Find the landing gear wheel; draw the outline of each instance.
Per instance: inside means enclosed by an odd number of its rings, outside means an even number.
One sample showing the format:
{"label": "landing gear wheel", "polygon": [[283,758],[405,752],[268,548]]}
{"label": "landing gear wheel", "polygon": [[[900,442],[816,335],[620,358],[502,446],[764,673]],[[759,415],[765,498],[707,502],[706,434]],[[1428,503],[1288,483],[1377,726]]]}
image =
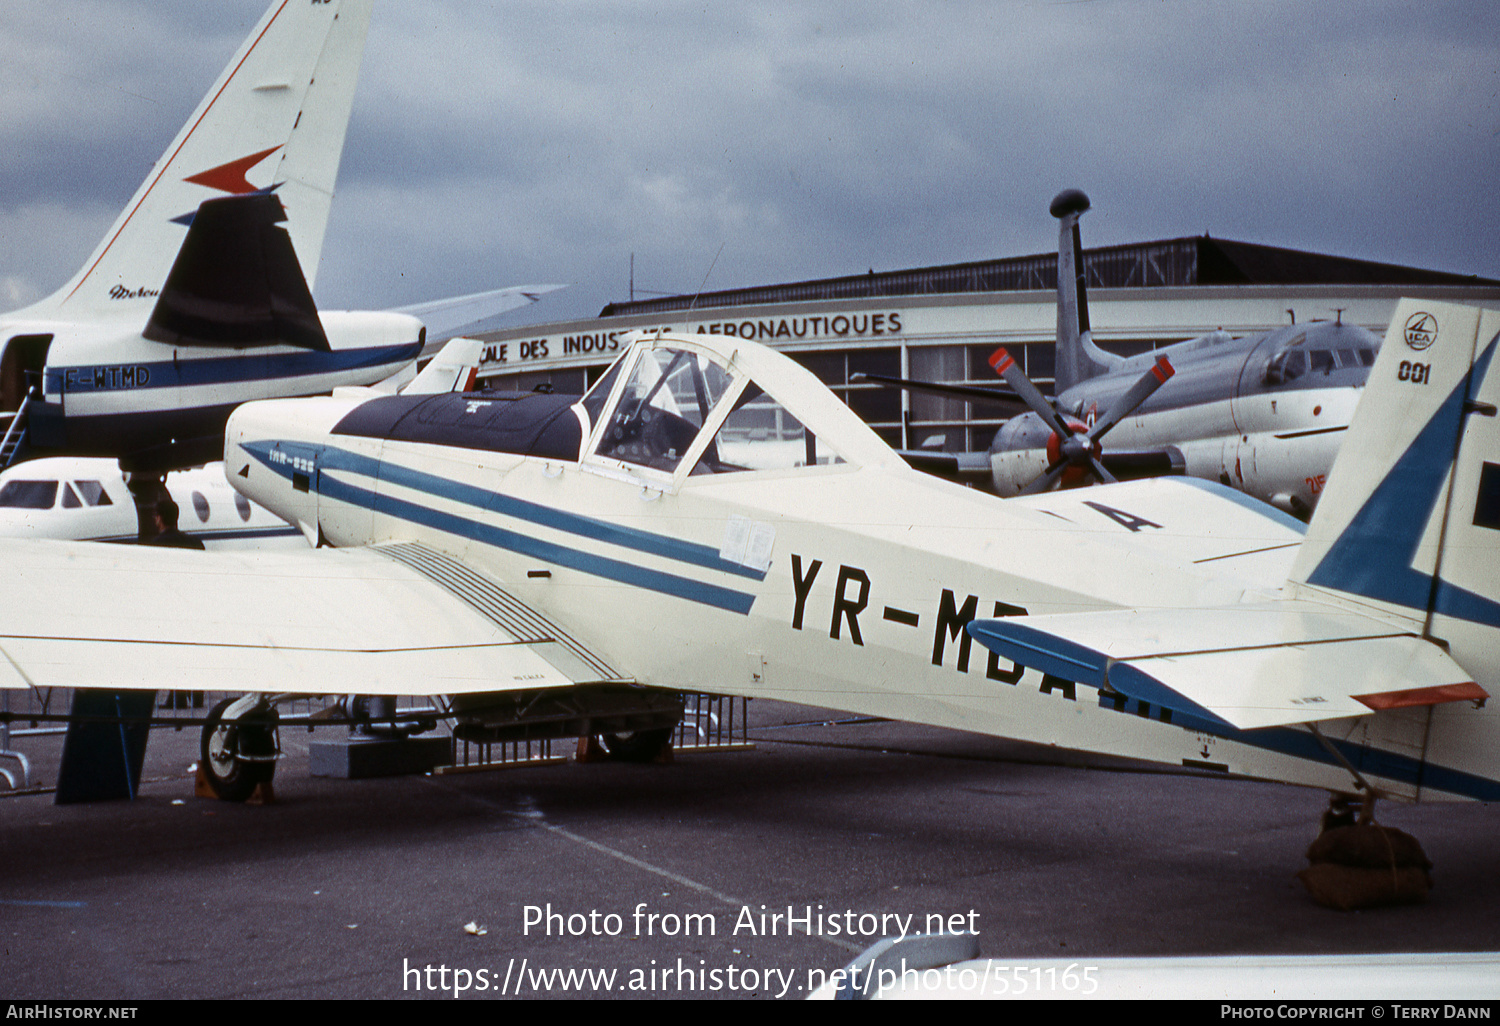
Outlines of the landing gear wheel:
{"label": "landing gear wheel", "polygon": [[[213,706],[202,732],[200,765],[211,788],[222,801],[246,802],[259,784],[269,782],[274,776],[276,747],[275,732],[277,717],[275,708],[255,708],[240,718],[226,720],[223,715],[238,699],[226,699]],[[245,761],[240,755],[265,757],[263,761]]]}
{"label": "landing gear wheel", "polygon": [[613,762],[648,763],[654,761],[670,743],[675,728],[668,727],[631,732],[599,735],[599,742]]}

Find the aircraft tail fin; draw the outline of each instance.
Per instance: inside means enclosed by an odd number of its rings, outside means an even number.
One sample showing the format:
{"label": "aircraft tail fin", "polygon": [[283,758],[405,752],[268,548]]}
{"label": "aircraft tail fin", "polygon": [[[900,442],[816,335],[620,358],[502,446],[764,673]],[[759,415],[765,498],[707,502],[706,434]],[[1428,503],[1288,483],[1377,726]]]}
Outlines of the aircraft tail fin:
{"label": "aircraft tail fin", "polygon": [[448,340],[439,352],[413,380],[400,389],[401,394],[431,394],[473,391],[477,383],[477,368],[483,357],[483,343],[477,339],[460,337]]}
{"label": "aircraft tail fin", "polygon": [[1500,312],[1407,298],[1398,305],[1345,442],[1334,465],[1292,572],[1292,583],[1353,595],[1424,623],[1423,632],[1432,635],[1434,618],[1449,617],[1500,629],[1500,374],[1493,369],[1500,338]]}
{"label": "aircraft tail fin", "polygon": [[1089,319],[1079,219],[1090,207],[1090,200],[1081,190],[1069,189],[1057,194],[1050,207],[1050,213],[1060,220],[1058,254],[1057,295],[1056,373],[1054,394],[1060,394],[1075,385],[1110,370],[1122,362],[1122,358],[1105,352],[1093,344]]}
{"label": "aircraft tail fin", "polygon": [[154,301],[183,242],[183,227],[207,198],[275,191],[283,200],[291,222],[290,234],[310,289],[319,259],[373,0],[325,0],[311,3],[276,0],[266,12],[88,260],[69,283],[38,305],[97,315],[141,308]]}

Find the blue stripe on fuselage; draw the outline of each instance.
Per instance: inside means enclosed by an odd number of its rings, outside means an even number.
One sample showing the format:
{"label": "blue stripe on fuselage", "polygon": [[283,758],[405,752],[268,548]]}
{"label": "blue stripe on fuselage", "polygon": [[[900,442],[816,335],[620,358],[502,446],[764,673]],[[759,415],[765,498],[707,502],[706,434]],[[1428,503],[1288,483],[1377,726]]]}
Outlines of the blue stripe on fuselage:
{"label": "blue stripe on fuselage", "polygon": [[[292,450],[318,449],[319,494],[324,497],[576,570],[747,615],[756,595],[697,581],[563,546],[350,484],[330,475],[329,471],[344,471],[544,526],[637,551],[762,581],[766,573],[726,561],[708,547],[564,512],[391,463],[379,461],[337,448],[285,443]],[[288,480],[295,467],[271,457],[277,442],[254,442],[241,446],[269,469]]]}
{"label": "blue stripe on fuselage", "polygon": [[419,356],[423,343],[414,342],[388,346],[362,347],[332,351],[300,350],[289,352],[244,352],[234,355],[205,358],[47,368],[45,372],[45,395],[92,393],[236,384],[259,380],[275,380],[354,371],[410,362]]}
{"label": "blue stripe on fuselage", "polygon": [[[1432,763],[1391,751],[1329,737],[1328,742],[1361,773],[1399,781],[1424,789],[1431,789],[1487,802],[1500,801],[1500,781]],[[1258,728],[1250,731],[1226,729],[1223,725],[1173,710],[1169,722],[1184,729],[1212,735],[1225,740],[1314,762],[1339,765],[1336,759],[1322,747],[1312,733],[1291,727]],[[1100,694],[1100,707],[1115,709],[1115,704],[1110,697]],[[1118,711],[1140,715],[1134,700]]]}

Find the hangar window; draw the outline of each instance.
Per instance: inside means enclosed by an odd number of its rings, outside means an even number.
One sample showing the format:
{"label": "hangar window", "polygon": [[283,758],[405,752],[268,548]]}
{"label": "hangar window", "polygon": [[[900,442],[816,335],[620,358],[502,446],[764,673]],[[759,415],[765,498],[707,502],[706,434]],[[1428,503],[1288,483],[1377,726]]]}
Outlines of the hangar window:
{"label": "hangar window", "polygon": [[58,481],[9,481],[0,490],[0,507],[28,509],[51,509],[56,502],[58,487]]}
{"label": "hangar window", "polygon": [[900,391],[874,382],[851,382],[851,376],[858,373],[877,374],[892,377],[901,377],[901,350],[895,346],[841,352],[816,352],[788,354],[825,384],[889,444],[898,447],[902,445],[902,412]]}

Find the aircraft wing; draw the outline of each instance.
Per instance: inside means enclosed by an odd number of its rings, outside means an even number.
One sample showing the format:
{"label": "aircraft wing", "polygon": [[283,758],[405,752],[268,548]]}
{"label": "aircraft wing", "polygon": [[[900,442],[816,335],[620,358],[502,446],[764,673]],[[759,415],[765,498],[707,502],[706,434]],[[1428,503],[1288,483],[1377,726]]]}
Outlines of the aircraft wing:
{"label": "aircraft wing", "polygon": [[981,644],[1022,665],[1236,730],[1357,717],[1382,709],[1486,698],[1484,690],[1443,650],[1410,629],[1386,620],[1307,601],[1281,601],[1201,609],[1120,610],[972,621],[968,630]]}
{"label": "aircraft wing", "polygon": [[545,294],[567,287],[559,284],[517,286],[421,303],[397,308],[392,311],[418,317],[426,326],[429,346],[457,336],[482,330],[488,321],[504,313],[535,303]]}
{"label": "aircraft wing", "polygon": [[22,541],[0,543],[0,563],[9,573],[0,600],[0,687],[57,686],[119,690],[191,689],[326,694],[415,695],[481,693],[624,680],[612,667],[490,580],[437,552],[417,544],[280,552],[204,552],[133,546]]}

